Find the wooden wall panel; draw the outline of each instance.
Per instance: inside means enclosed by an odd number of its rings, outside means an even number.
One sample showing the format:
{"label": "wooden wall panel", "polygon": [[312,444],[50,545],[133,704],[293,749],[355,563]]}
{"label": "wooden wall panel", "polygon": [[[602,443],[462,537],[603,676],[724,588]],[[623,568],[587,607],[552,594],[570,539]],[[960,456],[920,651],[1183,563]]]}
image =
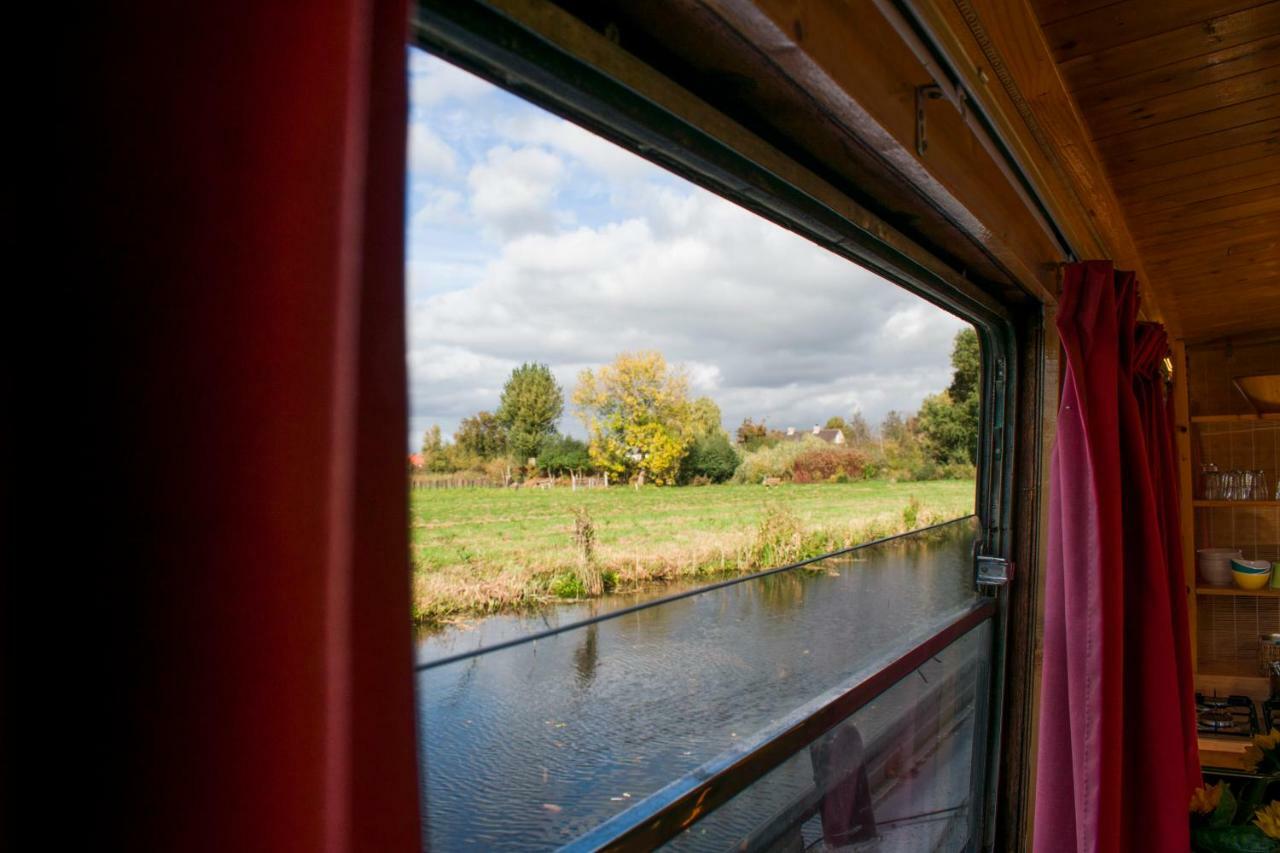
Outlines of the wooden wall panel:
{"label": "wooden wall panel", "polygon": [[1181,332],[1192,339],[1280,328],[1280,46],[1280,2],[1249,0],[1124,0],[1101,7],[1090,1],[1033,0],[1049,46],[1123,206],[1125,220],[1164,309],[1181,319]]}

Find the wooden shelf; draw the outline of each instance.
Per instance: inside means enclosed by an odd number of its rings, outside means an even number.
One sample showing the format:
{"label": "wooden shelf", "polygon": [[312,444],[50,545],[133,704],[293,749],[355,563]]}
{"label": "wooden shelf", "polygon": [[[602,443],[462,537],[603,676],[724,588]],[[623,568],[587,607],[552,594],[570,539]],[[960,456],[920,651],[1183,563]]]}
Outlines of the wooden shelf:
{"label": "wooden shelf", "polygon": [[1193,415],[1190,419],[1192,423],[1226,423],[1280,420],[1280,413],[1269,412],[1260,414],[1251,413],[1243,414]]}
{"label": "wooden shelf", "polygon": [[1268,587],[1258,590],[1246,590],[1233,586],[1218,586],[1196,585],[1196,595],[1218,596],[1273,597],[1280,597],[1280,589],[1272,589]]}
{"label": "wooden shelf", "polygon": [[1194,507],[1219,508],[1263,508],[1280,507],[1280,500],[1209,500],[1197,499],[1192,502]]}

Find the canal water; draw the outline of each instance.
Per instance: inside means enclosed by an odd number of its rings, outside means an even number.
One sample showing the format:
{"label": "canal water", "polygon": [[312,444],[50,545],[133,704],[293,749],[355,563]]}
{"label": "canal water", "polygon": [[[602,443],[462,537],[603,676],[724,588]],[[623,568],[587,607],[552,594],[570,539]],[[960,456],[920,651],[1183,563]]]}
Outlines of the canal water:
{"label": "canal water", "polygon": [[[532,641],[420,670],[416,681],[425,840],[430,849],[549,850],[572,840],[840,684],[888,650],[933,633],[935,627],[974,600],[971,549],[975,527],[972,517],[796,569],[754,578]],[[916,749],[934,782],[876,807],[883,831],[900,819],[904,839],[930,827],[907,819],[915,814],[949,814],[963,805],[968,791],[973,723],[959,711],[933,747]],[[654,592],[558,606],[536,616],[495,617],[419,638],[417,655],[420,666],[677,592],[679,587],[664,586]],[[688,836],[675,846],[703,849],[732,847],[778,803],[800,794],[813,783],[808,756],[798,756],[794,771],[779,768],[777,780]],[[984,647],[977,639],[954,646],[857,716],[862,739],[869,744],[912,709],[923,692],[950,673],[968,673]]]}

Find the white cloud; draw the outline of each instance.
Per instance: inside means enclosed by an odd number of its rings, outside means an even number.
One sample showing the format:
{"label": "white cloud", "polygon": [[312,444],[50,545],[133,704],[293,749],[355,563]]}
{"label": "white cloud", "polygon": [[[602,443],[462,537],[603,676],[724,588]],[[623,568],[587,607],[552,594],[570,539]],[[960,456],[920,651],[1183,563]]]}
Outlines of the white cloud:
{"label": "white cloud", "polygon": [[[461,418],[495,406],[502,384],[515,366],[526,361],[546,362],[569,393],[581,368],[600,366],[624,350],[655,349],[688,372],[692,390],[715,399],[730,430],[745,417],[800,429],[860,409],[874,424],[890,409],[913,411],[925,396],[946,387],[950,379],[949,353],[960,321],[860,267],[701,189],[680,183],[653,165],[553,116],[540,114],[504,95],[477,102],[494,88],[432,58],[411,57],[415,119],[410,144],[415,156],[414,209],[407,224],[413,249],[409,266],[409,367],[412,390],[411,445],[432,422],[452,433]],[[561,427],[581,433],[570,411]],[[428,126],[447,136],[452,148]]]}
{"label": "white cloud", "polygon": [[464,219],[463,204],[464,199],[461,193],[455,190],[436,187],[430,189],[424,202],[411,216],[410,225],[414,228],[437,223],[455,223]]}
{"label": "white cloud", "polygon": [[484,162],[473,166],[468,175],[472,213],[503,238],[510,239],[532,232],[550,232],[558,221],[552,205],[565,170],[563,162],[553,154],[542,149],[529,147],[513,149],[504,145],[489,149]]}
{"label": "white cloud", "polygon": [[450,100],[469,101],[491,94],[495,89],[490,84],[444,61],[419,50],[409,50],[410,102],[414,108],[429,108]]}
{"label": "white cloud", "polygon": [[423,122],[410,122],[408,145],[408,163],[409,171],[412,176],[448,176],[456,170],[457,156],[449,144],[427,127]]}
{"label": "white cloud", "polygon": [[513,141],[527,145],[540,145],[552,148],[576,158],[589,168],[613,181],[641,178],[652,174],[654,167],[639,157],[596,135],[558,117],[530,112],[511,117],[498,123],[499,131]]}
{"label": "white cloud", "polygon": [[[654,217],[554,233],[526,235],[506,243],[482,271],[474,287],[434,295],[418,304],[411,324],[414,347],[459,347],[488,358],[495,372],[482,376],[485,386],[499,386],[511,366],[530,359],[555,365],[606,362],[623,350],[656,349],[688,370],[694,391],[713,395],[731,426],[747,416],[779,426],[807,426],[860,407],[874,422],[890,408],[914,409],[923,397],[947,385],[951,340],[961,323],[880,278],[706,192],[661,194]],[[445,389],[456,383],[438,374]],[[471,372],[460,383],[479,381]]]}

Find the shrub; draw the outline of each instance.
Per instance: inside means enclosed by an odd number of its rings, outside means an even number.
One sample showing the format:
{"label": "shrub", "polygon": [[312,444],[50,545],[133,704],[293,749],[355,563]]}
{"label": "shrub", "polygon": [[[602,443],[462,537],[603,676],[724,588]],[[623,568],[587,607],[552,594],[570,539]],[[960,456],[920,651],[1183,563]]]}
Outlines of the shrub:
{"label": "shrub", "polygon": [[583,442],[572,437],[552,433],[543,440],[537,455],[537,466],[549,475],[559,474],[568,471],[587,471],[593,468],[587,445]]}
{"label": "shrub", "polygon": [[679,481],[686,484],[692,481],[700,481],[714,483],[724,482],[732,477],[740,462],[740,457],[723,432],[718,431],[699,438],[695,441],[681,464]]}
{"label": "shrub", "polygon": [[902,511],[903,524],[906,530],[910,531],[916,529],[920,516],[921,505],[919,500],[913,494],[908,500]]}
{"label": "shrub", "polygon": [[792,466],[792,480],[797,483],[806,483],[828,481],[840,475],[844,475],[846,479],[860,477],[866,461],[865,455],[855,449],[826,446],[822,448],[808,449],[794,459]]}
{"label": "shrub", "polygon": [[807,436],[801,441],[786,441],[745,454],[733,476],[734,482],[745,483],[759,483],[766,478],[776,477],[786,480],[791,480],[795,460],[809,450],[828,448],[827,444],[814,437]]}
{"label": "shrub", "polygon": [[801,521],[790,508],[784,505],[771,503],[765,507],[765,512],[758,525],[750,550],[749,563],[758,567],[774,567],[796,562],[804,556],[805,532]]}

